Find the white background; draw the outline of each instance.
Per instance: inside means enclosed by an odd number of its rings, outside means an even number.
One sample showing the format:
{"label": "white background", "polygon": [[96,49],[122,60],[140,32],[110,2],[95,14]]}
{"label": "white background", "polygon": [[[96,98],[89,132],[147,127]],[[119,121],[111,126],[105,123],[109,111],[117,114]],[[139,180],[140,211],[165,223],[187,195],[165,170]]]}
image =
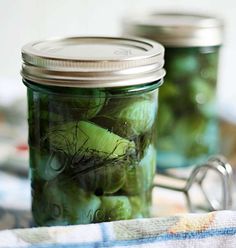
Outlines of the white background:
{"label": "white background", "polygon": [[79,35],[119,35],[121,32],[121,21],[123,17],[134,11],[145,11],[146,9],[157,10],[183,10],[198,11],[205,14],[211,14],[222,17],[225,21],[226,29],[225,44],[222,50],[220,75],[219,82],[219,91],[220,105],[226,116],[233,115],[236,121],[236,84],[235,80],[236,66],[236,2],[233,0],[151,0],[0,0],[0,102],[4,94],[4,101],[11,96],[22,94],[23,90],[19,73],[21,65],[21,59],[20,48],[26,43],[33,40],[42,39],[54,36]]}

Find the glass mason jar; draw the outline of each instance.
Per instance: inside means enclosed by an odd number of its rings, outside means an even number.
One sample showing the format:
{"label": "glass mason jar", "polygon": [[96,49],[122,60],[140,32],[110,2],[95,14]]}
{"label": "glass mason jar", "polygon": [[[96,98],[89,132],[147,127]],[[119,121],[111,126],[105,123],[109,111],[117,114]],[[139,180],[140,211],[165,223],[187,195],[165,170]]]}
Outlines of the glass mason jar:
{"label": "glass mason jar", "polygon": [[218,153],[219,149],[219,137],[217,111],[216,96],[217,71],[219,58],[219,49],[222,42],[222,38],[223,26],[222,21],[211,17],[195,15],[175,13],[159,13],[126,20],[124,27],[124,33],[146,37],[161,42],[165,47],[165,66],[167,73],[165,79],[165,84],[159,95],[159,100],[161,104],[158,115],[159,116],[158,127],[157,145],[158,149],[157,163],[157,167],[161,169],[186,166],[200,163],[207,159],[212,154]]}
{"label": "glass mason jar", "polygon": [[162,83],[164,75],[163,64],[164,48],[158,43],[141,39],[90,37],[75,37],[71,38],[35,42],[27,45],[22,49],[23,64],[22,71],[23,81],[28,91],[28,117],[29,131],[30,165],[32,192],[32,214],[37,225],[42,226],[78,224],[83,224],[126,219],[148,217],[150,212],[152,186],[156,163],[156,153],[155,140],[158,88]]}

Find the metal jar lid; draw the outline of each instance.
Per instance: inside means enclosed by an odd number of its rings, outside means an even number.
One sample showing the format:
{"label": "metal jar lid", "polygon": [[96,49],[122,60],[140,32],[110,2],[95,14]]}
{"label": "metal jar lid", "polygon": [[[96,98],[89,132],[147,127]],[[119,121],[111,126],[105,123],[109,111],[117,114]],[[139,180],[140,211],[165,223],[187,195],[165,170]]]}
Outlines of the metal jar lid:
{"label": "metal jar lid", "polygon": [[40,41],[33,42],[26,45],[22,48],[22,54],[23,64],[21,74],[26,79],[40,84],[71,87],[97,88],[102,87],[115,87],[136,85],[153,82],[164,77],[165,73],[163,69],[164,59],[164,50],[163,46],[156,42],[144,39],[109,37],[69,37],[69,38]]}
{"label": "metal jar lid", "polygon": [[124,33],[130,35],[134,35],[151,39],[155,40],[159,42],[168,47],[193,47],[212,46],[216,46],[222,44],[223,34],[223,21],[219,19],[213,17],[195,14],[179,13],[150,13],[142,16],[127,18],[124,22]]}

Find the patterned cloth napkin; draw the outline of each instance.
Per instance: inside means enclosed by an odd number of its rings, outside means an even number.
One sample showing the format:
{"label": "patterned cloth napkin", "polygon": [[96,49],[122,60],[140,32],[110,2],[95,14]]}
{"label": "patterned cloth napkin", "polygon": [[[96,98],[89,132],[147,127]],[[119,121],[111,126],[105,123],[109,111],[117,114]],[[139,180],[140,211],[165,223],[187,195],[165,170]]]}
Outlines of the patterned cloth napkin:
{"label": "patterned cloth napkin", "polygon": [[145,219],[111,222],[96,224],[83,225],[60,227],[50,227],[23,229],[6,230],[0,232],[0,248],[11,248],[16,247],[20,248],[24,247],[35,248],[52,248],[56,247],[63,248],[70,248],[81,247],[85,248],[110,247],[148,247],[169,248],[176,247],[181,248],[202,247],[213,247],[236,248],[236,212],[232,211],[220,211],[206,214],[190,214],[167,217]]}
{"label": "patterned cloth napkin", "polygon": [[[202,247],[236,247],[236,212],[232,211],[213,212],[206,214],[188,214],[176,215],[176,213],[186,213],[187,209],[184,205],[185,199],[176,192],[161,191],[159,188],[155,188],[153,192],[154,208],[156,212],[153,216],[168,215],[168,217],[164,217],[145,219],[113,222],[107,223],[61,227],[33,228],[32,218],[30,212],[30,182],[28,178],[20,177],[17,173],[13,175],[0,171],[0,231],[0,248],[26,247],[29,248],[52,248],[57,247],[66,248],[85,247],[83,248],[98,247],[175,247],[181,248]],[[193,197],[197,198],[195,192]],[[17,228],[26,228],[24,229],[15,229]]]}

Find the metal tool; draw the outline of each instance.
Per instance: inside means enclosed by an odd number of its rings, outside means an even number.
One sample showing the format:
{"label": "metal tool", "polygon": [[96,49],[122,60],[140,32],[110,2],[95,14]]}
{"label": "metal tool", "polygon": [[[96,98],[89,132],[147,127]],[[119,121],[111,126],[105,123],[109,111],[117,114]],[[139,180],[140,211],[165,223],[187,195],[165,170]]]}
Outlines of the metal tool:
{"label": "metal tool", "polygon": [[[189,210],[189,212],[210,211],[231,209],[233,204],[232,199],[233,191],[232,179],[233,173],[231,165],[227,162],[226,158],[220,155],[217,155],[210,158],[204,164],[192,166],[190,172],[189,176],[183,175],[180,173],[176,173],[167,170],[163,172],[158,174],[154,181],[154,187],[159,187],[180,192],[184,194],[186,198],[186,202]],[[209,195],[209,193],[205,190],[204,185],[209,185],[209,178],[207,178],[207,174],[210,172],[214,172],[218,177],[221,181],[215,180],[215,183],[220,182],[219,187],[214,189],[214,194]],[[190,191],[194,185],[198,187],[202,193],[204,199],[204,204],[196,205],[193,204]],[[222,193],[222,196],[220,200],[217,200],[215,196],[219,196],[218,192],[219,188]]]}

